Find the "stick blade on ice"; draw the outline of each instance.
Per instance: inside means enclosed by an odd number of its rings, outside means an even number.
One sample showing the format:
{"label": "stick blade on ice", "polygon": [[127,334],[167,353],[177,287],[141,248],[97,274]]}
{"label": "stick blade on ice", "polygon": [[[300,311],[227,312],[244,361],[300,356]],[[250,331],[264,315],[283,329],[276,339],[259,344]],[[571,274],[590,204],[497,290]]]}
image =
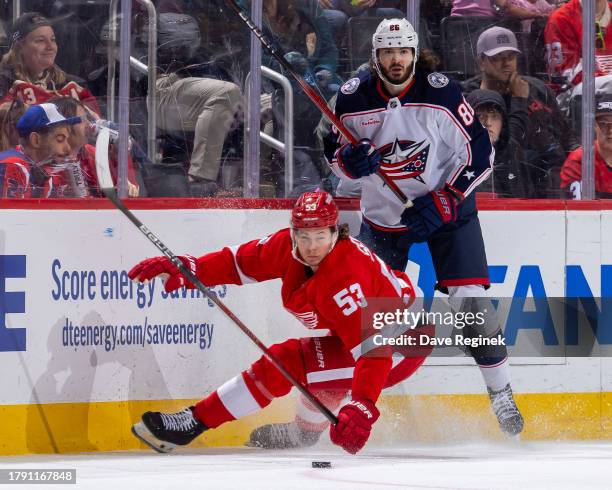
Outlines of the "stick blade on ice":
{"label": "stick blade on ice", "polygon": [[113,189],[114,185],[110,171],[109,165],[108,150],[110,138],[110,133],[108,128],[102,128],[99,133],[96,142],[96,150],[95,154],[96,166],[96,171],[100,188],[103,190]]}

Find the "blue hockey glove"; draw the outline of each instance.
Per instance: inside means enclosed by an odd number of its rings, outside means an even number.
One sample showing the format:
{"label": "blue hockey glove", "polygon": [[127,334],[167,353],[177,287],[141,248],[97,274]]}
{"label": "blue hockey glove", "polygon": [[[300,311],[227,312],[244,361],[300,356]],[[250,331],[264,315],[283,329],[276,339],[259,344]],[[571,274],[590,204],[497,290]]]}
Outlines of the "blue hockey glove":
{"label": "blue hockey glove", "polygon": [[376,172],[380,165],[381,159],[381,155],[377,150],[373,148],[369,140],[363,140],[356,146],[349,143],[343,146],[338,153],[338,163],[345,173],[351,178],[356,179],[370,175]]}
{"label": "blue hockey glove", "polygon": [[401,217],[401,223],[408,227],[411,232],[420,240],[424,241],[434,232],[444,225],[455,221],[458,216],[458,212],[457,205],[463,200],[463,196],[459,192],[452,189],[447,185],[442,189],[434,191],[413,200],[413,206],[405,210]]}

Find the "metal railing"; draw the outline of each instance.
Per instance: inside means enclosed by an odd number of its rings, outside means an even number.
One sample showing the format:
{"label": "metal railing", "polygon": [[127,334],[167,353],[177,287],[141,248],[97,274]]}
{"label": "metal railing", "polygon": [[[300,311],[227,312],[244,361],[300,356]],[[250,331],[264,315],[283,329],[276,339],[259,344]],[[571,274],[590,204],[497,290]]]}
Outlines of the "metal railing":
{"label": "metal railing", "polygon": [[[264,143],[280,152],[284,153],[285,161],[285,197],[289,196],[293,189],[294,181],[294,156],[293,133],[294,124],[293,113],[293,89],[288,78],[281,74],[262,65],[261,70],[261,74],[267,78],[276,82],[283,88],[284,94],[284,114],[283,125],[284,131],[283,142],[261,131],[260,132],[260,139]],[[245,172],[244,176],[245,182],[248,176],[246,169],[248,168],[247,161],[249,150],[248,146],[250,129],[248,121],[250,121],[249,114],[249,104],[247,104],[247,114],[245,114],[244,137],[244,156],[245,160],[244,165]],[[248,73],[245,82],[245,99],[250,102],[250,84],[251,74]]]}
{"label": "metal railing", "polygon": [[[156,133],[157,124],[156,111],[157,99],[155,81],[156,83],[157,49],[157,13],[151,0],[136,0],[146,8],[148,20],[148,33],[147,40],[148,66],[134,58],[130,56],[130,66],[139,72],[147,74],[147,156],[152,162],[156,161],[157,146]],[[109,10],[108,70],[107,92],[108,102],[108,118],[114,121],[116,117],[115,90],[116,67],[115,62],[115,48],[117,44],[117,8],[119,0],[111,0]]]}

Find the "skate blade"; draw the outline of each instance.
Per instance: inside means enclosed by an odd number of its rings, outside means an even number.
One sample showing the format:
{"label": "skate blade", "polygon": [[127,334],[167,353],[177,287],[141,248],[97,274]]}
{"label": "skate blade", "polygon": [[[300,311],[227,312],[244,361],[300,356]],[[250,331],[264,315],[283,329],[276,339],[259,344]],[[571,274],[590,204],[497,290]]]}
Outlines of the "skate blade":
{"label": "skate blade", "polygon": [[138,422],[132,426],[131,430],[135,437],[150,447],[154,450],[160,453],[169,453],[173,451],[176,447],[176,445],[165,441],[161,441],[152,434],[142,422]]}

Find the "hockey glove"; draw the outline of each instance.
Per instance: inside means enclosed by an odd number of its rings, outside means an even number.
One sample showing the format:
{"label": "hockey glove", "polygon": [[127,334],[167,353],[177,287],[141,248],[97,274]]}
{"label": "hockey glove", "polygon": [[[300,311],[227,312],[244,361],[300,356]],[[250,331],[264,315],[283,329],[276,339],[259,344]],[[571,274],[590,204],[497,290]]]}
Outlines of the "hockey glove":
{"label": "hockey glove", "polygon": [[[128,276],[131,280],[142,282],[150,280],[160,275],[164,285],[165,292],[171,292],[184,286],[188,289],[195,289],[196,287],[184,277],[175,265],[166,257],[161,256],[145,259],[139,263],[129,271]],[[190,270],[194,275],[198,276],[197,265],[196,258],[190,255],[177,256],[189,271]]]}
{"label": "hockey glove", "polygon": [[341,408],[338,415],[338,424],[330,426],[330,438],[333,443],[340,446],[349,453],[355,454],[363,448],[367,441],[370,435],[372,425],[376,422],[380,415],[378,410],[373,402],[367,399],[353,399]]}
{"label": "hockey glove", "polygon": [[370,175],[376,172],[380,165],[381,159],[381,155],[371,144],[370,140],[363,140],[356,146],[348,143],[341,147],[338,153],[338,162],[343,171],[351,178],[356,179]]}
{"label": "hockey glove", "polygon": [[447,185],[442,189],[434,191],[413,200],[413,206],[405,210],[401,217],[401,223],[408,227],[411,232],[420,240],[425,240],[434,232],[444,225],[455,221],[458,216],[458,212],[457,205],[462,201],[463,197],[459,192],[452,189]]}

